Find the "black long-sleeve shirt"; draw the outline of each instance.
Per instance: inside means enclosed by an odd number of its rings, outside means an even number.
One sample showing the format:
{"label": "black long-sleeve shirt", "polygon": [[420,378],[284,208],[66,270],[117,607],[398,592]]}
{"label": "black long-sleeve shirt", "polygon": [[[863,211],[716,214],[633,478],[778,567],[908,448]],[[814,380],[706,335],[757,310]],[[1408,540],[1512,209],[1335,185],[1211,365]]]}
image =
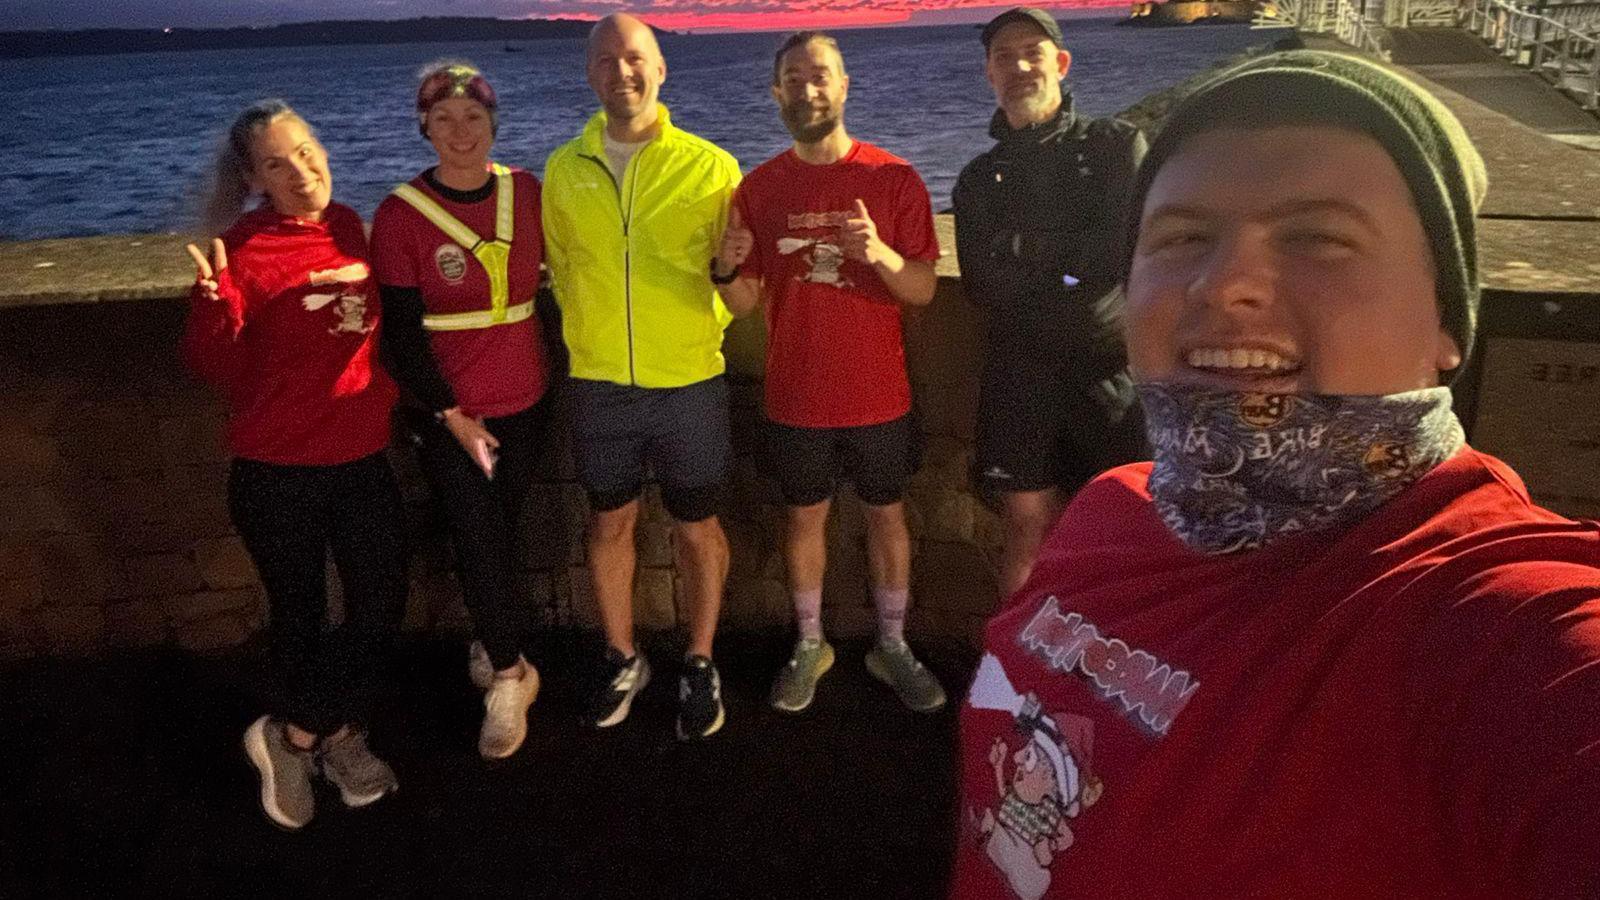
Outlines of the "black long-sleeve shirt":
{"label": "black long-sleeve shirt", "polygon": [[988,310],[991,341],[1003,342],[1012,337],[1079,347],[1107,347],[1119,341],[1121,263],[1118,257],[1124,212],[1136,170],[1148,147],[1140,130],[1118,119],[1093,119],[1075,114],[1069,95],[1056,116],[1043,123],[1014,130],[998,110],[989,130],[998,143],[963,168],[954,191],[957,249],[966,296]]}

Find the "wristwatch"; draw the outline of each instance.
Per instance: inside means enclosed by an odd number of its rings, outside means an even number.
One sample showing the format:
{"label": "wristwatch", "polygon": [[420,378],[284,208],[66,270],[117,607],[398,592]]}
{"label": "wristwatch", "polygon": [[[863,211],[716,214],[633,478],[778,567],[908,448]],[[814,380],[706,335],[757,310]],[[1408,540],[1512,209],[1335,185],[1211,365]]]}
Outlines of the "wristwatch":
{"label": "wristwatch", "polygon": [[711,282],[715,285],[726,285],[733,282],[738,276],[742,265],[735,265],[731,271],[725,276],[718,276],[716,273],[716,259],[714,256],[710,261],[709,265]]}

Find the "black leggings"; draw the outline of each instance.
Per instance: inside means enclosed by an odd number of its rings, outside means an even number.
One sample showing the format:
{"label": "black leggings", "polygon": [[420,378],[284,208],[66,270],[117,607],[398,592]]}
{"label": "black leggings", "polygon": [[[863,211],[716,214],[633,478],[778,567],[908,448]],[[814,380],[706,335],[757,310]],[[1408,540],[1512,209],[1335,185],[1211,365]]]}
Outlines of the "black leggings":
{"label": "black leggings", "polygon": [[527,497],[546,424],[548,402],[543,400],[528,409],[503,417],[484,419],[484,425],[500,443],[493,479],[486,478],[446,426],[425,412],[407,409],[407,418],[423,471],[442,508],[454,544],[464,601],[473,617],[475,635],[482,643],[497,671],[514,665],[532,628],[532,609],[528,599],[517,595],[518,523]]}
{"label": "black leggings", "polygon": [[[327,736],[344,724],[364,722],[377,688],[379,671],[402,618],[408,588],[400,493],[387,461],[381,452],[352,462],[328,466],[277,465],[242,459],[233,461],[229,484],[231,518],[258,570],[270,602],[271,669],[277,693],[272,714],[310,732]],[[326,630],[326,560],[330,547],[344,593],[344,622],[338,629]]]}

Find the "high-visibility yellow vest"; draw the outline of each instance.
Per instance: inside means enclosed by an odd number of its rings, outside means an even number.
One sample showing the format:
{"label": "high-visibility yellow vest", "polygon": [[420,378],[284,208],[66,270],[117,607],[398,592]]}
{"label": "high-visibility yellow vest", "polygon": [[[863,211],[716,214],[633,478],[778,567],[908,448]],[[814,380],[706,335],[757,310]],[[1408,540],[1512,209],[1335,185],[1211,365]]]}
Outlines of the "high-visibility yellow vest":
{"label": "high-visibility yellow vest", "polygon": [[392,193],[408,204],[476,258],[483,267],[489,279],[491,305],[490,309],[453,313],[426,313],[421,321],[424,329],[432,331],[474,330],[524,321],[534,315],[533,299],[514,305],[509,304],[509,264],[511,245],[514,238],[513,181],[510,170],[501,164],[491,164],[491,171],[496,179],[496,218],[494,239],[486,240],[449,213],[425,193],[410,184],[401,184]]}

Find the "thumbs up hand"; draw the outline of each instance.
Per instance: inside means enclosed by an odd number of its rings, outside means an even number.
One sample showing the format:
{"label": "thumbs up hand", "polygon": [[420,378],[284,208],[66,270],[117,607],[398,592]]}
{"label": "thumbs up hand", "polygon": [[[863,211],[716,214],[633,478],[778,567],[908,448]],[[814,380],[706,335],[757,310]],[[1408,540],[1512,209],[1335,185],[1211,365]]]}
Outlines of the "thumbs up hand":
{"label": "thumbs up hand", "polygon": [[194,283],[203,293],[206,299],[213,301],[223,299],[217,295],[217,282],[222,276],[222,271],[228,267],[228,247],[222,243],[222,238],[211,238],[211,258],[207,259],[205,254],[200,252],[200,248],[192,244],[185,245],[184,249],[189,251],[189,258],[194,260]]}
{"label": "thumbs up hand", "polygon": [[722,236],[715,262],[718,277],[725,277],[739,267],[748,257],[753,248],[753,234],[750,229],[744,227],[739,207],[736,203],[730,206],[729,220]]}
{"label": "thumbs up hand", "polygon": [[838,242],[841,251],[846,258],[869,264],[876,264],[886,258],[885,251],[890,250],[878,236],[876,226],[863,200],[857,198],[854,202],[854,210],[839,233]]}

